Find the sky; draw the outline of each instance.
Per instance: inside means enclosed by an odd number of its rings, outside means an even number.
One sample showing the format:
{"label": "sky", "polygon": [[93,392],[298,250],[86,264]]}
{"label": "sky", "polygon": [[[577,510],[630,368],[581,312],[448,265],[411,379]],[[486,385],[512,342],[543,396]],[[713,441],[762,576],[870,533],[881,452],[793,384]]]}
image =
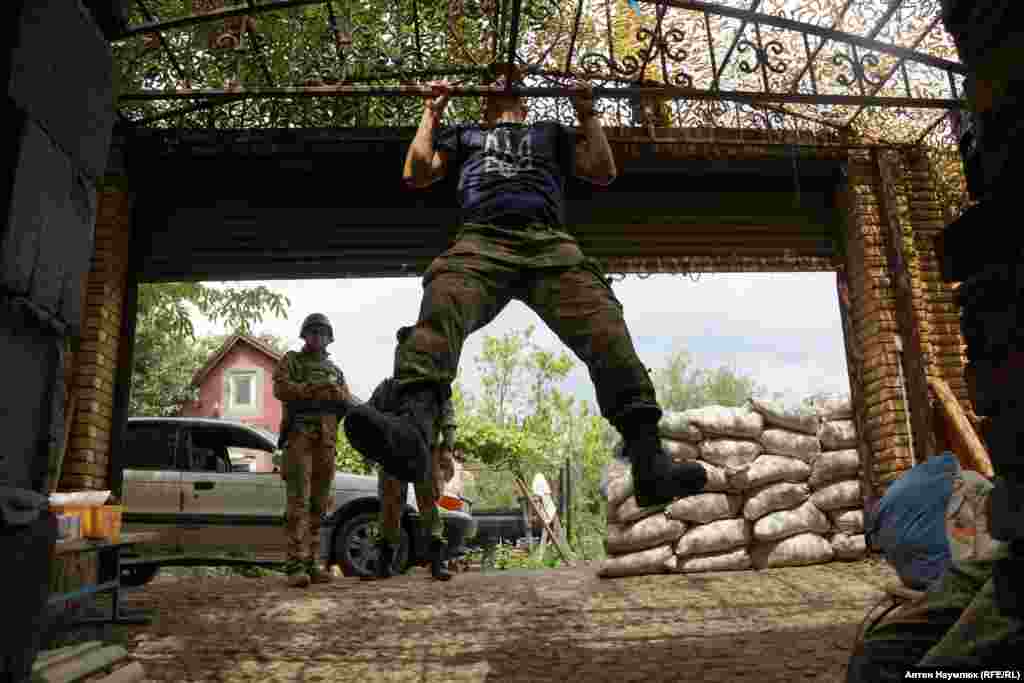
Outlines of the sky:
{"label": "sky", "polygon": [[[821,391],[845,393],[849,391],[834,273],[702,274],[697,282],[683,276],[657,275],[642,279],[632,275],[614,285],[640,359],[651,369],[663,368],[674,349],[686,349],[699,367],[713,369],[724,365],[755,378],[758,383],[793,400]],[[307,314],[320,311],[331,319],[336,341],[328,348],[356,396],[367,399],[378,382],[392,372],[396,328],[416,321],[422,290],[419,278],[365,279],[244,282],[232,286],[252,286],[260,284],[286,295],[292,303],[286,319],[266,319],[253,327],[255,333],[269,332],[292,341],[292,348],[300,348],[299,327]],[[460,361],[458,381],[473,394],[479,394],[480,379],[474,358],[481,353],[484,335],[497,336],[535,324],[534,342],[550,350],[566,349],[531,310],[514,300],[492,323],[468,338]],[[585,367],[579,362],[560,388],[596,406],[596,398]],[[196,321],[196,334],[220,334],[225,330],[202,319]]]}

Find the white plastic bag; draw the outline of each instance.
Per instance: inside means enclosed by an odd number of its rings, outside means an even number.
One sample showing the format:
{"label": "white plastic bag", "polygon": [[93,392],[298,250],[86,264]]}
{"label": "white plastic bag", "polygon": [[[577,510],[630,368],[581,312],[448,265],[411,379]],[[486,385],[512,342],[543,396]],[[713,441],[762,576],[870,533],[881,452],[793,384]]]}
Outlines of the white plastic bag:
{"label": "white plastic bag", "polygon": [[822,419],[828,421],[834,420],[849,419],[853,417],[853,412],[851,400],[849,395],[840,396],[834,395],[832,396],[820,397],[812,400],[812,406]]}
{"label": "white plastic bag", "polygon": [[634,496],[630,496],[618,506],[614,508],[609,507],[608,516],[608,521],[623,524],[634,522],[652,515],[664,512],[666,506],[662,505],[651,506],[644,508],[639,507]]}
{"label": "white plastic bag", "polygon": [[666,454],[676,462],[680,462],[697,460],[700,456],[697,445],[683,441],[668,439],[661,439],[662,447]]}
{"label": "white plastic bag", "polygon": [[678,558],[677,571],[684,573],[692,573],[726,571],[743,570],[751,568],[751,559],[746,547],[726,552]]}
{"label": "white plastic bag", "polygon": [[830,511],[828,514],[833,526],[838,532],[850,535],[864,534],[864,516],[862,508],[855,509],[843,509]]}
{"label": "white plastic bag", "polygon": [[849,535],[844,533],[837,533],[831,537],[831,544],[836,558],[842,560],[859,560],[866,556],[867,550],[864,534]]}

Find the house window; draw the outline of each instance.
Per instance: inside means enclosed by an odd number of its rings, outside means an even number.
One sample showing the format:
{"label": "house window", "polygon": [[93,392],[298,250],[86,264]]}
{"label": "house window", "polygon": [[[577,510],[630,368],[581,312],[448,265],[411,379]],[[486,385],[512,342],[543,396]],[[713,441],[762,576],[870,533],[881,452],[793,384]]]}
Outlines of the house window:
{"label": "house window", "polygon": [[261,407],[261,371],[257,369],[230,369],[225,374],[225,398],[226,414],[232,416],[250,416],[259,414]]}

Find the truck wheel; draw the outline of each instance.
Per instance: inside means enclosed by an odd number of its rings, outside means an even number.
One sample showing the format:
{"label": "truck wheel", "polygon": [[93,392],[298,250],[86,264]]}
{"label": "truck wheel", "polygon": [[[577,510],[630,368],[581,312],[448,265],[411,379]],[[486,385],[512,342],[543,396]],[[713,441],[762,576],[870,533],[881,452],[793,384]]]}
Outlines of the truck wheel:
{"label": "truck wheel", "polygon": [[161,568],[156,564],[150,565],[121,566],[121,576],[120,581],[121,585],[132,587],[141,586],[153,580]]}
{"label": "truck wheel", "polygon": [[[378,516],[376,512],[363,512],[350,517],[336,526],[333,538],[333,554],[342,570],[346,576],[369,576],[375,573],[374,566],[377,556],[376,542],[378,537]],[[400,545],[393,564],[394,572],[403,573],[408,564],[410,538],[404,527],[401,531]]]}

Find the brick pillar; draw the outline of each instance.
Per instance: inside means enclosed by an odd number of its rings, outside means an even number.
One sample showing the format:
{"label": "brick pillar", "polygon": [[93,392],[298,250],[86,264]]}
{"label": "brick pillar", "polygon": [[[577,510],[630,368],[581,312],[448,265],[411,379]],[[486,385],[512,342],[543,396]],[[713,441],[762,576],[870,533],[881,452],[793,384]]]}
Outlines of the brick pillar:
{"label": "brick pillar", "polygon": [[77,408],[72,423],[70,442],[61,477],[61,489],[106,489],[111,486],[108,475],[114,407],[114,389],[120,353],[122,313],[126,290],[130,227],[131,197],[124,185],[107,180],[98,193],[95,248],[87,278],[81,347],[76,355],[73,389],[77,394]]}
{"label": "brick pillar", "polygon": [[946,381],[965,410],[972,409],[968,396],[964,372],[965,361],[963,352],[964,344],[960,324],[960,310],[956,304],[953,284],[942,281],[940,267],[934,249],[934,239],[944,228],[945,220],[937,192],[930,162],[923,150],[915,149],[903,153],[909,199],[909,212],[918,258],[918,284],[923,294],[923,309],[928,321],[930,352],[928,370],[930,374]]}
{"label": "brick pillar", "polygon": [[863,380],[862,393],[865,439],[872,454],[871,471],[867,474],[877,495],[882,495],[888,484],[912,466],[904,400],[898,372],[898,353],[894,337],[897,332],[895,317],[895,299],[886,262],[873,167],[868,153],[855,150],[850,152],[847,206],[847,270],[849,282],[853,340],[861,359]]}

